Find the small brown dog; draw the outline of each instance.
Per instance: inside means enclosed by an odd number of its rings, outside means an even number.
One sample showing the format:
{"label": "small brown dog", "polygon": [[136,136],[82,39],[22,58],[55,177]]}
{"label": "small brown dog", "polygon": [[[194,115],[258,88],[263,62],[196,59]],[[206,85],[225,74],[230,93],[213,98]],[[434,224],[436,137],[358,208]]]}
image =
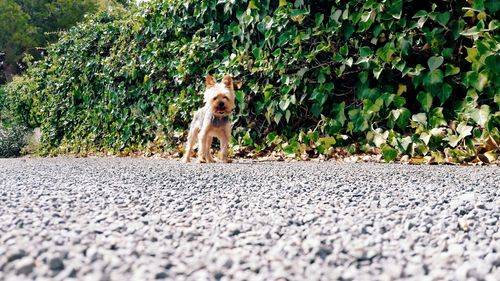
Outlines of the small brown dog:
{"label": "small brown dog", "polygon": [[235,97],[233,85],[233,80],[231,76],[225,76],[221,83],[217,83],[212,76],[206,76],[206,90],[204,94],[204,107],[196,111],[190,129],[186,146],[185,156],[183,158],[183,162],[189,163],[194,144],[198,137],[198,163],[202,163],[206,162],[211,163],[215,162],[210,153],[210,148],[214,137],[219,138],[222,156],[221,159],[224,162],[229,162],[228,154],[229,142],[231,135],[231,128],[230,115],[235,107]]}

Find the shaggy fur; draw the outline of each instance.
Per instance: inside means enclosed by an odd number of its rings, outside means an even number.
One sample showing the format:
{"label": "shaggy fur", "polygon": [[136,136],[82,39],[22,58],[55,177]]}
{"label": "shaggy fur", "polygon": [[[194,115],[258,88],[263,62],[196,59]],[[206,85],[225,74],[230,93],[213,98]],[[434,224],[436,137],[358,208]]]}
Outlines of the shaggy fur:
{"label": "shaggy fur", "polygon": [[210,163],[215,162],[210,152],[210,148],[214,137],[218,138],[220,142],[221,152],[221,160],[224,162],[229,162],[228,153],[228,147],[231,134],[231,123],[229,118],[235,107],[235,98],[233,84],[233,80],[231,76],[225,76],[221,83],[217,83],[212,76],[207,76],[206,81],[206,90],[204,94],[204,107],[195,112],[193,120],[191,124],[186,147],[185,155],[183,159],[184,162],[189,162],[193,149],[194,144],[198,139],[198,163]]}

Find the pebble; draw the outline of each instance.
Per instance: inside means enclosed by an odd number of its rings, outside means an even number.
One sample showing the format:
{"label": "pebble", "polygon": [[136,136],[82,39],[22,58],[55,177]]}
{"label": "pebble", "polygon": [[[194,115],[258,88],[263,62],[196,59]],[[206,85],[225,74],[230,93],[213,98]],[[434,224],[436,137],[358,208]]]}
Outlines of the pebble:
{"label": "pebble", "polygon": [[32,257],[27,256],[17,261],[16,260],[15,269],[17,274],[20,275],[27,275],[31,273],[35,267],[35,263]]}
{"label": "pebble", "polygon": [[49,268],[54,271],[59,271],[64,269],[64,264],[62,259],[57,257],[56,257],[49,259]]}

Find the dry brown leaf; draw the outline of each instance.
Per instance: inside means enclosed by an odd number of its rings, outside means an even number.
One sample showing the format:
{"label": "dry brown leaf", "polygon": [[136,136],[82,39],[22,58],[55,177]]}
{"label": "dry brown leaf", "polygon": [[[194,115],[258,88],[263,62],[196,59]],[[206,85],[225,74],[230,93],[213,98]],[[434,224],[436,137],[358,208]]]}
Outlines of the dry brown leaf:
{"label": "dry brown leaf", "polygon": [[426,158],[427,157],[415,156],[417,157],[413,157],[409,160],[409,164],[413,164],[415,165],[422,164],[426,164],[428,163],[430,159]]}
{"label": "dry brown leaf", "polygon": [[497,151],[491,150],[493,151],[488,151],[481,154],[478,154],[478,157],[482,162],[487,163],[491,163],[498,159],[498,154],[495,152]]}
{"label": "dry brown leaf", "polygon": [[443,153],[435,151],[437,152],[431,152],[432,158],[430,162],[430,163],[437,164],[444,164],[445,162],[445,158]]}

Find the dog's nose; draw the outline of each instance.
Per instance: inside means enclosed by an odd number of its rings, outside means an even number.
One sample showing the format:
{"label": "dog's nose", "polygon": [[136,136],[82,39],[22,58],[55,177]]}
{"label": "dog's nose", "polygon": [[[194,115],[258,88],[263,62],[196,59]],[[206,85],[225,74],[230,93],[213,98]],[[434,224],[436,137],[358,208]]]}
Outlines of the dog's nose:
{"label": "dog's nose", "polygon": [[223,108],[224,107],[224,103],[223,102],[219,102],[218,106],[219,108]]}

